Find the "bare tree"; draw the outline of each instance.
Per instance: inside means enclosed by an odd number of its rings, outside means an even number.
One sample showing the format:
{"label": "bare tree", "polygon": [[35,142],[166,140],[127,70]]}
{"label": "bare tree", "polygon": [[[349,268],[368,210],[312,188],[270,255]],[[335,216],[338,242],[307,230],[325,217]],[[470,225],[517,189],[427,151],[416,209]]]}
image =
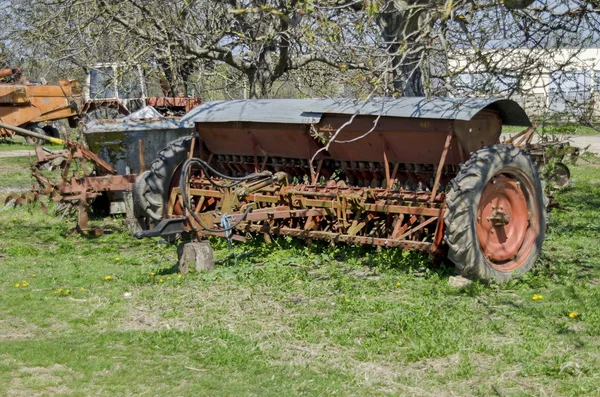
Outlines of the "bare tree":
{"label": "bare tree", "polygon": [[[159,0],[91,0],[84,2],[73,0],[24,0],[7,6],[10,17],[2,28],[11,45],[22,48],[23,56],[64,69],[68,64],[84,67],[92,61],[114,60],[148,65],[164,79],[163,91],[170,95],[188,91],[199,92],[198,76],[210,77],[212,87],[227,87],[220,97],[258,97],[281,96],[283,87],[296,90],[296,95],[401,95],[408,96],[455,95],[495,95],[524,97],[550,82],[536,77],[550,70],[566,71],[575,68],[583,49],[599,39],[599,6],[595,0],[508,0],[504,1],[440,0],[177,0],[166,4]],[[569,49],[569,55],[556,62],[556,52]]]}

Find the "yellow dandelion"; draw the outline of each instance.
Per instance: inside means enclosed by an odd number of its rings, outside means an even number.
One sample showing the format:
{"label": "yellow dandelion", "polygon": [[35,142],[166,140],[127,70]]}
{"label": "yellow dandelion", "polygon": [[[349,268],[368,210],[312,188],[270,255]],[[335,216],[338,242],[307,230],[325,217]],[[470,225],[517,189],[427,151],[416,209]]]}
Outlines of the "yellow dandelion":
{"label": "yellow dandelion", "polygon": [[13,286],[16,288],[20,288],[21,285],[19,284],[21,283],[17,283]]}
{"label": "yellow dandelion", "polygon": [[537,301],[543,299],[543,295],[539,294],[535,294],[532,296],[532,300]]}
{"label": "yellow dandelion", "polygon": [[182,278],[182,274],[178,274],[177,278]]}
{"label": "yellow dandelion", "polygon": [[163,283],[164,281],[161,277],[158,281],[159,283]]}
{"label": "yellow dandelion", "polygon": [[120,261],[120,258],[119,257],[115,257],[115,261]]}
{"label": "yellow dandelion", "polygon": [[400,282],[396,282],[396,286],[399,287],[401,285]]}
{"label": "yellow dandelion", "polygon": [[29,283],[28,282],[24,280],[24,282],[23,280],[21,284],[22,286],[23,287],[28,287],[29,285]]}
{"label": "yellow dandelion", "polygon": [[71,290],[70,292],[70,289],[66,289],[65,292],[65,294],[70,294]]}
{"label": "yellow dandelion", "polygon": [[79,291],[83,291],[86,289],[83,287],[78,288],[81,290]]}
{"label": "yellow dandelion", "polygon": [[167,280],[171,280],[172,278],[173,277],[169,276],[168,275]]}
{"label": "yellow dandelion", "polygon": [[108,275],[104,277],[105,282],[106,281],[108,281],[112,280],[112,276]]}
{"label": "yellow dandelion", "polygon": [[13,221],[17,221],[17,218],[13,218]]}
{"label": "yellow dandelion", "polygon": [[349,302],[351,301],[347,298],[345,298],[345,302]]}
{"label": "yellow dandelion", "polygon": [[59,294],[62,293],[62,288],[58,289],[55,291],[55,294]]}
{"label": "yellow dandelion", "polygon": [[578,318],[580,315],[580,313],[576,312],[570,312],[568,316],[572,319]]}
{"label": "yellow dandelion", "polygon": [[155,276],[155,272],[150,272],[149,275],[151,276]]}

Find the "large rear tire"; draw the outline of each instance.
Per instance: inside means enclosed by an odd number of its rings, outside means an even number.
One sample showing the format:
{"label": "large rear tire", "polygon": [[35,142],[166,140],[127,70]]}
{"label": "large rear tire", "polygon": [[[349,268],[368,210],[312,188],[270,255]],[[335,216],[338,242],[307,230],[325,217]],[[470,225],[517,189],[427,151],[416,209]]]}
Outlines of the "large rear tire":
{"label": "large rear tire", "polygon": [[136,216],[146,216],[155,221],[160,221],[166,216],[166,206],[173,183],[178,183],[173,178],[180,167],[188,157],[191,146],[191,137],[182,137],[171,142],[163,149],[159,153],[157,159],[152,162],[151,169],[141,174],[136,180],[133,191]]}
{"label": "large rear tire", "polygon": [[60,138],[60,132],[58,128],[52,125],[47,125],[42,128],[45,134],[46,135],[50,137],[59,138]]}
{"label": "large rear tire", "polygon": [[547,198],[544,192],[544,184],[539,175],[537,168],[528,155],[512,145],[493,145],[475,152],[452,181],[450,190],[446,196],[447,211],[445,217],[445,241],[448,247],[448,257],[463,276],[489,282],[502,283],[519,276],[532,268],[540,252],[545,236],[547,217]]}
{"label": "large rear tire", "polygon": [[[26,143],[32,145],[44,145],[45,141],[42,139],[36,137],[26,136],[24,137]],[[31,131],[41,135],[46,135],[46,132],[40,127],[36,125],[30,125],[26,128]]]}

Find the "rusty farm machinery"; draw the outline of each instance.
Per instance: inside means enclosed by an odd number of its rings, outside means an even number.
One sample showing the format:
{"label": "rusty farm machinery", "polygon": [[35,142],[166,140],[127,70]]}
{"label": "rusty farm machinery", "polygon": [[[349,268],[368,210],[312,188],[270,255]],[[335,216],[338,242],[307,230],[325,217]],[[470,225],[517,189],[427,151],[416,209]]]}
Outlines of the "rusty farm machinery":
{"label": "rusty farm machinery", "polygon": [[[0,69],[0,122],[32,131],[38,136],[43,135],[60,139],[58,128],[52,123],[56,121],[66,119],[72,129],[78,127],[81,119],[95,119],[98,114],[111,114],[113,119],[118,119],[150,106],[161,116],[181,116],[202,103],[201,98],[178,96],[173,97],[161,96],[148,96],[144,75],[140,65],[131,66],[115,64],[98,64],[90,67],[87,73],[85,86],[81,87],[77,80],[61,80],[57,86],[31,82],[24,78],[19,68]],[[33,144],[43,144],[47,140],[28,135],[25,138],[26,142]],[[15,131],[8,128],[0,128],[0,138],[13,137]]]}
{"label": "rusty farm machinery", "polygon": [[[23,205],[33,201],[37,201],[43,195],[48,196],[53,200],[66,205],[66,209],[78,209],[78,217],[77,226],[80,231],[87,229],[88,208],[91,201],[103,192],[126,190],[131,190],[136,175],[118,175],[114,167],[84,146],[76,142],[57,138],[0,122],[0,127],[10,131],[14,134],[40,142],[49,142],[64,146],[64,150],[53,152],[45,150],[41,145],[37,145],[35,149],[37,161],[32,164],[32,175],[36,182],[33,190],[22,194],[17,193],[9,194],[4,205]],[[42,166],[58,161],[57,168],[61,169],[61,182],[55,182],[41,172]]]}
{"label": "rusty farm machinery", "polygon": [[[27,142],[39,145],[35,149],[37,161],[32,167],[32,173],[36,183],[32,191],[21,194],[11,194],[7,199],[7,203],[18,205],[37,200],[41,195],[48,195],[68,212],[77,210],[77,229],[89,233],[88,225],[89,211],[92,203],[99,207],[100,197],[109,208],[104,208],[111,214],[127,214],[128,223],[134,229],[136,223],[133,213],[131,195],[134,180],[139,172],[156,157],[157,153],[167,142],[191,131],[179,126],[180,116],[201,103],[201,98],[175,97],[147,97],[145,80],[140,65],[128,69],[126,65],[102,64],[89,68],[85,87],[82,91],[76,81],[61,81],[58,86],[41,85],[25,81],[19,68],[0,70],[0,78],[5,79],[0,86],[0,137],[23,136]],[[60,138],[57,128],[50,124],[40,127],[44,123],[58,120],[67,118],[71,127],[81,126],[83,142]],[[61,168],[59,181],[48,178],[41,170],[47,166]],[[64,150],[53,152],[39,146],[47,141],[64,146]],[[110,113],[118,117],[107,119],[99,119],[92,117],[103,113]],[[78,123],[85,118],[87,123]]]}
{"label": "rusty farm machinery", "polygon": [[171,237],[187,232],[199,240],[213,235],[244,242],[249,235],[291,236],[305,239],[424,251],[449,258],[462,275],[487,281],[503,282],[530,269],[539,255],[545,235],[547,216],[547,198],[536,164],[527,153],[514,145],[499,143],[502,125],[531,125],[522,107],[510,100],[441,98],[375,99],[367,102],[348,100],[255,100],[211,102],[194,109],[182,121],[195,128],[194,135],[181,137],[169,143],[147,169],[135,180],[133,198],[137,218],[145,219],[152,228],[136,233],[137,237]]}
{"label": "rusty farm machinery", "polygon": [[568,139],[558,139],[552,136],[544,135],[540,136],[537,142],[533,141],[538,124],[534,122],[532,126],[516,134],[503,142],[505,144],[513,144],[528,153],[539,169],[546,177],[551,186],[558,189],[563,188],[569,185],[571,176],[570,171],[566,163],[574,164],[580,156],[580,149],[571,145]]}
{"label": "rusty farm machinery", "polygon": [[[59,130],[51,123],[56,120],[67,119],[71,127],[76,127],[79,119],[83,101],[82,93],[78,81],[61,80],[58,85],[44,85],[32,83],[22,79],[20,68],[0,69],[0,78],[9,79],[10,82],[0,82],[0,122],[12,126],[20,127],[31,131],[38,135],[59,138]],[[14,136],[14,130],[7,128],[0,128],[0,138]],[[41,143],[45,140],[29,135],[24,138],[30,143]]]}
{"label": "rusty farm machinery", "polygon": [[[90,209],[94,207],[112,215],[124,214],[129,228],[135,230],[140,227],[134,216],[132,196],[133,184],[138,174],[144,171],[146,165],[154,160],[159,150],[171,140],[191,134],[192,129],[180,127],[179,118],[171,117],[137,118],[136,114],[132,114],[130,118],[102,120],[96,120],[87,124],[83,130],[84,144],[71,140],[56,138],[0,122],[0,128],[5,128],[15,134],[41,142],[49,142],[64,146],[63,150],[51,151],[40,145],[35,146],[36,160],[31,164],[32,177],[36,181],[31,192],[9,194],[4,205],[22,205],[38,200],[44,195],[59,204],[57,208],[65,214],[73,212],[77,217],[77,230],[82,233],[101,233],[103,229],[91,229],[88,224]],[[50,175],[44,171],[49,169],[58,170],[60,175]],[[144,108],[141,112],[148,113]]]}

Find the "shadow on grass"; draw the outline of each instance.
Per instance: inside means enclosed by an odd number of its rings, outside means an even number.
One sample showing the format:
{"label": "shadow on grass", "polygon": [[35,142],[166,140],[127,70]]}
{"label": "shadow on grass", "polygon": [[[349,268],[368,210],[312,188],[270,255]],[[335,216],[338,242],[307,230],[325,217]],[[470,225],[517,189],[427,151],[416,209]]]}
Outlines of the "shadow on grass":
{"label": "shadow on grass", "polygon": [[382,270],[393,269],[419,277],[432,277],[447,278],[455,273],[453,265],[440,261],[433,261],[428,254],[415,251],[404,251],[398,248],[389,248],[379,249],[375,247],[343,244],[332,244],[321,241],[308,242],[304,240],[282,237],[274,238],[270,244],[266,244],[261,236],[257,236],[244,243],[235,245],[236,257],[229,253],[226,240],[215,238],[210,239],[214,250],[228,252],[226,256],[215,263],[221,266],[233,266],[235,261],[240,266],[253,266],[259,263],[269,263],[294,266],[300,265],[316,268],[323,265],[332,263],[344,268],[352,267],[377,269]]}
{"label": "shadow on grass", "polygon": [[600,207],[600,186],[589,183],[579,184],[577,187],[568,187],[560,191],[556,195],[558,201],[567,208],[576,206],[578,209],[585,210],[598,210]]}
{"label": "shadow on grass", "polygon": [[179,267],[177,262],[170,267],[163,268],[157,271],[156,274],[160,276],[167,275],[171,275],[179,273]]}
{"label": "shadow on grass", "polygon": [[12,139],[6,138],[0,138],[0,145],[15,146],[27,146],[32,148],[35,146],[25,144],[24,141],[16,141]]}
{"label": "shadow on grass", "polygon": [[[556,199],[565,210],[559,209],[555,209],[550,214],[551,224],[558,233],[563,234],[576,235],[579,233],[589,234],[591,232],[600,233],[600,222],[595,223],[589,218],[590,214],[598,213],[600,206],[600,187],[593,184],[586,184],[575,188],[569,188],[560,192],[556,195]],[[557,221],[552,223],[552,215],[558,216]],[[566,215],[566,218],[561,217]]]}

